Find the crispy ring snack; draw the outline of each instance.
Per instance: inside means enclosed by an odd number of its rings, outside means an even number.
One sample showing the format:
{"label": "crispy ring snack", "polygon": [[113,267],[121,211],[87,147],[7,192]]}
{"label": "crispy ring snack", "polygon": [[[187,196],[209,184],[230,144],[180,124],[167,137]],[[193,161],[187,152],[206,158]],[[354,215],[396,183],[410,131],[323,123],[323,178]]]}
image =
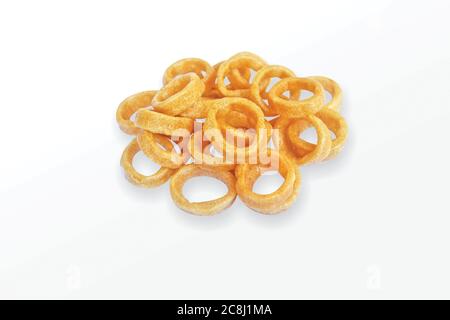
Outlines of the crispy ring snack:
{"label": "crispy ring snack", "polygon": [[330,102],[326,104],[323,108],[326,109],[331,109],[339,112],[342,101],[342,91],[339,85],[333,80],[329,78],[321,76],[312,76],[314,77],[309,77],[320,82],[324,89],[330,93],[332,97]]}
{"label": "crispy ring snack", "polygon": [[201,119],[206,118],[209,110],[219,103],[220,103],[220,99],[215,99],[211,98],[201,97],[193,106],[189,108],[182,112],[179,116],[194,119]]}
{"label": "crispy ring snack", "polygon": [[[251,138],[255,136],[250,129],[256,125],[252,118],[248,118],[245,114],[240,112],[225,109],[217,111],[217,121],[220,129],[224,134],[224,135],[228,134],[232,138],[245,139],[245,145],[248,146],[251,142]],[[272,127],[269,121],[265,121],[265,125],[267,140],[268,141],[270,140],[272,133]]]}
{"label": "crispy ring snack", "polygon": [[187,59],[182,59],[174,63],[167,68],[163,76],[163,84],[165,85],[177,76],[193,72],[197,74],[203,81],[206,88],[212,82],[214,81],[214,68],[207,62],[201,59],[197,58],[185,58]]}
{"label": "crispy ring snack", "polygon": [[[183,210],[198,215],[213,215],[230,206],[238,195],[244,204],[255,211],[265,214],[276,214],[290,207],[297,199],[301,183],[300,166],[320,162],[336,156],[342,149],[348,134],[347,124],[339,112],[342,99],[342,90],[334,80],[321,76],[296,77],[294,72],[282,65],[270,65],[259,56],[250,52],[240,52],[214,65],[196,57],[178,60],[167,68],[163,76],[163,87],[158,91],[145,91],[129,97],[122,102],[116,112],[116,119],[122,131],[136,136],[122,154],[121,164],[129,181],[143,187],[156,187],[170,179],[170,190],[173,201]],[[183,195],[183,186],[188,179],[197,176],[209,176],[220,180],[228,186],[227,195],[211,201],[191,202]],[[267,194],[259,194],[253,191],[255,182],[265,171],[277,171],[285,180],[275,192]],[[133,166],[133,159],[139,151],[162,167],[154,174],[147,176],[138,173]],[[317,143],[310,143],[302,138],[301,133],[312,126],[317,134]],[[308,98],[300,98],[305,90],[313,94]]]}
{"label": "crispy ring snack", "polygon": [[[274,116],[278,114],[270,109],[269,105],[263,100],[268,97],[265,92],[267,85],[271,78],[278,78],[282,79],[284,78],[295,77],[294,72],[282,66],[273,65],[267,66],[259,70],[256,74],[252,84],[250,88],[250,94],[249,98],[254,102],[260,106],[263,111],[265,116]],[[292,99],[299,99],[299,90],[295,91],[296,92],[291,92]]]}
{"label": "crispy ring snack", "polygon": [[262,61],[250,55],[239,55],[224,62],[220,65],[217,74],[217,89],[223,96],[228,97],[248,97],[250,92],[249,83],[246,88],[231,89],[226,86],[225,82],[225,78],[230,76],[231,72],[234,70],[240,70],[243,68],[248,68],[257,71],[267,65]]}
{"label": "crispy ring snack", "polygon": [[191,135],[188,147],[189,152],[193,159],[195,164],[209,169],[213,169],[229,171],[234,170],[235,166],[234,162],[227,161],[227,159],[214,156],[211,152],[211,145],[210,141],[204,140],[202,139],[203,135],[201,131]]}
{"label": "crispy ring snack", "polygon": [[[316,117],[322,121],[328,129],[332,131],[336,135],[335,139],[331,143],[331,147],[328,155],[323,159],[331,159],[335,157],[342,149],[345,143],[347,136],[348,132],[348,128],[346,123],[343,117],[337,112],[333,110],[328,109],[324,109],[315,115]],[[300,130],[304,130],[305,128],[300,127],[297,131],[297,129],[290,130],[289,134],[289,138],[294,150],[297,150],[296,154],[306,154],[314,151],[317,146],[302,139],[294,139],[291,137],[298,137]]]}
{"label": "crispy ring snack", "polygon": [[173,79],[162,88],[154,97],[152,101],[152,105],[155,111],[175,116],[181,113],[196,103],[204,92],[205,86],[201,79],[194,73],[187,73],[179,76]]}
{"label": "crispy ring snack", "polygon": [[139,133],[140,129],[135,126],[134,122],[130,120],[131,116],[138,110],[150,106],[151,102],[157,91],[145,91],[133,95],[125,99],[119,106],[116,113],[116,119],[118,123],[121,130],[126,133],[131,135],[135,135]]}
{"label": "crispy ring snack", "polygon": [[170,142],[170,137],[152,133],[148,131],[142,131],[137,137],[138,144],[143,153],[153,161],[158,164],[164,167],[175,169],[181,167],[189,158],[189,153],[183,153],[179,154],[173,149],[164,149],[160,146],[164,146],[163,141],[165,140]]}
{"label": "crispy ring snack", "polygon": [[[323,107],[324,93],[322,85],[316,80],[308,78],[291,78],[293,77],[283,79],[273,86],[269,93],[268,98],[270,107],[278,114],[283,115],[288,115],[292,117],[299,117],[305,114],[314,114],[320,110]],[[282,96],[286,91],[295,92],[301,90],[311,91],[314,95],[304,100],[291,100]]]}
{"label": "crispy ring snack", "polygon": [[[258,146],[263,144],[265,137],[261,134],[266,128],[264,116],[260,108],[249,100],[241,98],[223,98],[219,107],[217,106],[209,111],[205,124],[205,129],[207,136],[211,133],[216,133],[211,141],[217,150],[228,153],[233,152],[238,159],[246,159],[255,155],[258,150]],[[238,111],[247,114],[251,119],[252,117],[255,124],[256,136],[255,143],[245,147],[236,146],[228,141],[221,130],[217,119],[217,115],[219,111],[224,109],[225,107],[232,111]]]}
{"label": "crispy ring snack", "polygon": [[[302,165],[319,162],[327,158],[331,150],[332,144],[330,132],[327,126],[317,117],[313,115],[308,115],[303,118],[295,119],[287,128],[287,136],[288,140],[286,144],[293,150],[294,154],[300,154],[300,157],[295,157],[297,164]],[[308,151],[303,153],[297,151],[299,149],[299,134],[308,127],[308,124],[312,125],[315,129],[317,133],[317,144],[313,144],[314,148],[307,148]]]}
{"label": "crispy ring snack", "polygon": [[[234,175],[230,172],[218,170],[217,171],[209,170],[193,164],[189,164],[179,169],[176,174],[172,178],[170,184],[170,191],[173,200],[178,207],[183,210],[193,214],[206,216],[213,215],[229,207],[234,201],[236,197],[236,192],[235,185],[236,181]],[[185,183],[188,179],[197,176],[207,176],[215,178],[225,183],[228,188],[228,192],[224,196],[214,200],[199,202],[190,202],[183,194],[182,190]]]}
{"label": "crispy ring snack", "polygon": [[258,194],[253,191],[253,186],[258,177],[263,173],[262,166],[247,164],[238,165],[237,174],[236,190],[241,200],[248,206],[254,210],[263,213],[269,214],[279,212],[277,208],[283,208],[284,202],[290,198],[295,193],[298,188],[296,181],[299,177],[298,168],[293,164],[289,158],[282,154],[278,153],[274,150],[267,150],[271,153],[275,153],[279,161],[279,172],[285,179],[282,185],[275,191],[269,194]]}
{"label": "crispy ring snack", "polygon": [[[146,176],[137,172],[132,163],[134,157],[140,150],[139,146],[136,139],[133,139],[123,152],[121,160],[121,166],[123,167],[126,176],[129,181],[136,185],[148,188],[156,187],[161,185],[165,183],[177,170],[161,167],[154,175]],[[171,150],[174,146],[169,142],[160,141],[167,149]]]}
{"label": "crispy ring snack", "polygon": [[146,109],[140,109],[136,114],[136,126],[154,133],[170,136],[174,135],[175,136],[179,135],[183,133],[192,133],[194,125],[194,120],[189,118],[181,117],[176,117],[153,111]]}
{"label": "crispy ring snack", "polygon": [[[242,67],[237,69],[232,69],[228,76],[232,89],[246,89],[250,88],[251,68],[246,67]],[[241,52],[232,56],[230,59],[242,57],[248,57],[257,61],[264,65],[268,65],[262,58],[255,54],[250,52]]]}

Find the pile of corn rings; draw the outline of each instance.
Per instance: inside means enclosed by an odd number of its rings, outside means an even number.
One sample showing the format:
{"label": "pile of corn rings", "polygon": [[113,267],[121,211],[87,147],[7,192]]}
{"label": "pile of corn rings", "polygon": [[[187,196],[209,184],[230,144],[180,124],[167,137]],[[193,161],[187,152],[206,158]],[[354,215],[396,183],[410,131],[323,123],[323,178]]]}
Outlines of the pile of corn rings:
{"label": "pile of corn rings", "polygon": [[[333,158],[341,151],[347,136],[347,124],[339,112],[342,98],[341,89],[335,81],[325,77],[297,77],[294,72],[280,65],[271,65],[255,54],[248,52],[241,52],[213,66],[201,59],[195,58],[182,59],[169,66],[163,76],[163,85],[160,90],[140,92],[125,99],[117,108],[116,119],[122,131],[135,137],[122,153],[121,164],[128,180],[139,186],[149,188],[160,186],[169,180],[172,199],[178,207],[190,213],[200,215],[213,215],[231,206],[237,196],[251,209],[264,214],[275,214],[289,208],[297,198],[301,182],[299,167]],[[210,201],[190,202],[183,194],[183,186],[188,179],[199,176],[207,176],[215,178],[226,184],[228,191],[224,196]],[[252,190],[256,181],[264,172],[276,170],[285,180],[275,192],[260,195]],[[140,173],[133,167],[133,158],[141,151],[161,168],[149,177]],[[317,131],[317,143],[309,143],[299,135],[311,126]],[[312,96],[302,99],[302,92],[309,92]],[[326,101],[326,91],[332,98]]]}

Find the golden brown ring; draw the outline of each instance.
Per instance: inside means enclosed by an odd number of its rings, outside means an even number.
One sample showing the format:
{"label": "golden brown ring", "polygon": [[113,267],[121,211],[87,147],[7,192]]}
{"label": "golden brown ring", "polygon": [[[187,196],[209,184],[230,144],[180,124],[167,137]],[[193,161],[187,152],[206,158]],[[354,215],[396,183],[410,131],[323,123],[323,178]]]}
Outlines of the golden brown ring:
{"label": "golden brown ring", "polygon": [[[123,153],[121,159],[121,165],[125,172],[126,177],[131,183],[147,188],[151,188],[159,186],[165,183],[176,171],[176,170],[168,168],[162,167],[154,174],[149,176],[146,176],[136,171],[133,165],[133,161],[134,157],[140,150],[140,148],[135,137],[131,142],[126,148]],[[159,141],[163,146],[169,150],[170,150],[174,147],[170,142],[166,141]]]}
{"label": "golden brown ring", "polygon": [[237,176],[236,189],[240,198],[247,206],[256,211],[267,214],[272,213],[277,213],[279,208],[283,208],[283,206],[286,201],[293,202],[292,197],[297,191],[300,182],[298,180],[300,175],[299,174],[298,169],[287,156],[274,150],[267,150],[278,158],[278,171],[285,179],[282,185],[274,192],[267,194],[258,194],[253,191],[254,184],[263,171],[261,165],[247,164],[238,165],[236,169],[236,178]]}
{"label": "golden brown ring", "polygon": [[131,135],[135,135],[139,133],[140,129],[135,126],[134,122],[130,120],[131,116],[138,110],[150,106],[152,100],[157,91],[145,91],[133,95],[125,99],[119,106],[116,113],[116,119],[118,123],[121,130],[126,133]]}
{"label": "golden brown ring", "polygon": [[320,82],[324,89],[330,93],[332,98],[331,99],[323,108],[326,109],[331,109],[338,112],[340,111],[340,109],[342,101],[342,91],[339,85],[333,80],[329,78],[321,76],[313,76],[309,78],[311,78]]}
{"label": "golden brown ring", "polygon": [[173,79],[157,92],[152,101],[152,105],[155,111],[174,116],[178,115],[196,103],[202,95],[205,88],[203,81],[194,73],[187,73],[176,77]]}
{"label": "golden brown ring", "polygon": [[168,136],[184,136],[192,133],[194,125],[194,120],[189,118],[183,117],[176,117],[153,111],[146,109],[140,109],[136,114],[136,126],[142,129],[147,130],[151,132]]}
{"label": "golden brown ring", "polygon": [[170,137],[152,133],[151,132],[142,130],[141,133],[138,134],[137,139],[139,146],[144,154],[156,163],[164,167],[175,169],[181,167],[189,159],[190,154],[181,149],[181,153],[177,153],[175,149],[168,150],[161,147],[161,141],[166,140],[170,142]]}
{"label": "golden brown ring", "polygon": [[[220,103],[210,110],[204,126],[205,134],[217,150],[228,155],[231,153],[235,155],[239,161],[244,161],[256,156],[259,146],[262,146],[266,137],[261,133],[265,131],[266,126],[264,116],[260,108],[248,99],[240,98],[223,98]],[[246,147],[240,147],[228,141],[221,130],[217,118],[217,111],[227,109],[233,111],[238,111],[245,114],[250,118],[253,118],[253,120],[256,138],[252,144]]]}
{"label": "golden brown ring", "polygon": [[248,68],[257,71],[264,67],[267,64],[249,55],[241,55],[239,56],[233,57],[228,60],[223,62],[219,67],[217,74],[217,88],[222,95],[226,97],[248,97],[250,93],[249,84],[247,88],[237,89],[233,89],[228,87],[225,83],[225,78],[229,78],[231,73],[235,69],[240,70],[243,68]]}
{"label": "golden brown ring", "polygon": [[[257,72],[253,81],[250,88],[250,93],[249,98],[254,102],[260,106],[263,111],[265,116],[274,116],[278,114],[268,106],[269,105],[263,100],[266,98],[264,94],[267,87],[267,83],[270,82],[271,78],[278,78],[282,79],[290,77],[295,77],[295,73],[285,67],[276,65],[272,65],[264,67]],[[298,90],[295,92],[291,92],[291,99],[298,99],[300,91]]]}
{"label": "golden brown ring", "polygon": [[[314,115],[319,119],[326,125],[328,129],[335,134],[335,138],[331,142],[331,148],[327,157],[325,158],[326,160],[334,158],[342,149],[346,141],[348,133],[348,127],[344,118],[336,111],[329,109],[324,109]],[[292,130],[294,131],[289,133],[289,138],[293,147],[293,149],[297,155],[305,154],[315,151],[316,145],[303,140],[304,139],[291,139],[294,137],[299,137],[300,129],[297,133],[296,130]]]}
{"label": "golden brown ring", "polygon": [[[170,190],[172,198],[176,205],[181,209],[187,212],[198,215],[207,216],[213,215],[229,207],[234,201],[236,197],[236,191],[235,186],[236,180],[233,174],[227,171],[215,170],[209,170],[194,164],[189,164],[179,169],[172,177],[170,184]],[[207,176],[215,178],[225,183],[228,188],[228,192],[220,198],[208,201],[196,202],[190,202],[183,194],[183,187],[186,181],[191,178],[198,176]]]}
{"label": "golden brown ring", "polygon": [[[282,116],[291,117],[300,117],[306,114],[315,114],[323,107],[324,93],[322,85],[316,80],[308,78],[297,78],[284,78],[274,85],[270,91],[268,97],[270,108]],[[302,90],[312,91],[313,96],[303,100],[292,100],[283,96],[283,92],[295,92]]]}

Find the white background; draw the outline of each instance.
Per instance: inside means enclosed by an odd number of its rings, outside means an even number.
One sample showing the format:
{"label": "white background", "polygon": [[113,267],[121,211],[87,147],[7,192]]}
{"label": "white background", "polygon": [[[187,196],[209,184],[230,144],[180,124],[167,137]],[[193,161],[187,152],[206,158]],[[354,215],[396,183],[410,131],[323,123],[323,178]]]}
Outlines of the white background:
{"label": "white background", "polygon": [[[0,298],[266,298],[450,298],[450,206],[448,202],[450,97],[449,90],[450,58],[450,3],[446,1],[224,1],[2,1],[0,5],[0,100],[1,115],[0,202]],[[127,96],[139,91],[160,88],[163,70],[171,63],[183,57],[202,57],[213,64],[243,50],[255,52],[272,64],[284,64],[300,75],[326,75],[338,81],[344,90],[343,112],[351,130],[346,148],[336,160],[302,168],[303,182],[299,199],[288,211],[277,216],[263,216],[246,208],[238,199],[231,208],[213,218],[191,216],[177,209],[171,200],[167,184],[157,189],[139,189],[126,181],[119,165],[120,154],[131,138],[120,131],[115,122],[116,106]],[[210,199],[226,189],[216,181],[200,178],[188,183],[186,190],[191,199]],[[269,190],[277,178],[263,177],[260,188]]]}

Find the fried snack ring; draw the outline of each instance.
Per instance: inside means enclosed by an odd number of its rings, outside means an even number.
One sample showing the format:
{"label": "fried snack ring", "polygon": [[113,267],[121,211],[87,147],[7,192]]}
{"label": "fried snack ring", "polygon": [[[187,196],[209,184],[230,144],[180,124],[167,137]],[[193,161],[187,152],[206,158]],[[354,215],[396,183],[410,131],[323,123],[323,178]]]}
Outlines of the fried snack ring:
{"label": "fried snack ring", "polygon": [[313,76],[309,78],[311,78],[320,82],[324,89],[330,93],[332,97],[330,102],[326,104],[323,108],[326,109],[331,109],[339,112],[342,101],[342,91],[339,85],[333,80],[329,78],[321,76]]}
{"label": "fried snack ring", "polygon": [[[300,169],[295,170],[295,179],[292,192],[286,200],[282,203],[274,203],[265,207],[261,209],[261,208],[256,209],[254,208],[250,208],[260,213],[267,214],[276,214],[281,212],[289,208],[295,201],[298,195],[300,189],[301,183],[301,178]],[[247,176],[247,180],[249,185],[253,185],[260,176],[261,174],[257,170],[253,170],[248,172]],[[240,175],[239,174],[239,170],[237,168],[236,172],[236,176]]]}
{"label": "fried snack ring", "polygon": [[[270,83],[271,78],[279,78],[281,79],[291,77],[295,77],[295,73],[285,67],[276,65],[270,65],[272,66],[267,66],[259,70],[256,74],[252,84],[251,85],[249,98],[254,102],[260,106],[263,111],[265,116],[273,116],[278,115],[269,106],[264,100],[268,97],[265,91],[268,83]],[[291,92],[292,99],[298,99],[300,91],[298,90],[295,92]]]}
{"label": "fried snack ring", "polygon": [[[283,79],[273,86],[268,95],[269,105],[277,114],[293,117],[300,117],[306,114],[316,114],[323,106],[324,94],[324,90],[321,84],[316,80],[308,78],[300,78],[297,77],[293,78],[287,78]],[[283,93],[287,91],[294,92],[302,90],[307,90],[312,92],[314,95],[304,100],[290,100],[285,97],[282,97]]]}
{"label": "fried snack ring", "polygon": [[[237,89],[246,89],[250,88],[251,68],[241,68],[239,69],[232,69],[228,77],[232,88]],[[231,57],[230,59],[237,58],[244,56],[249,57],[256,60],[260,62],[264,65],[268,64],[262,58],[255,54],[250,52],[239,52]]]}
{"label": "fried snack ring", "polygon": [[182,59],[174,63],[167,68],[163,76],[163,84],[165,85],[178,75],[180,75],[192,72],[196,73],[203,82],[205,86],[205,92],[209,92],[214,85],[216,74],[215,70],[209,63],[204,60],[197,58],[185,58],[187,59]]}
{"label": "fried snack ring", "polygon": [[238,194],[240,198],[247,206],[256,211],[269,214],[278,212],[278,208],[282,206],[286,200],[292,200],[290,198],[296,191],[295,189],[300,182],[295,183],[299,176],[298,169],[287,156],[274,150],[268,149],[269,153],[275,154],[278,158],[279,162],[279,166],[278,170],[285,179],[282,185],[274,192],[267,194],[258,194],[253,191],[253,187],[256,180],[263,172],[261,165],[247,164],[238,165],[236,172],[237,179],[236,188]]}
{"label": "fried snack ring", "polygon": [[[172,198],[176,205],[181,209],[187,212],[197,215],[208,216],[213,215],[229,207],[234,201],[236,197],[236,190],[235,188],[236,180],[233,174],[227,171],[223,171],[219,170],[215,171],[206,169],[197,165],[189,164],[179,169],[172,177],[170,184],[170,190]],[[228,188],[227,194],[217,199],[200,202],[190,202],[183,194],[182,190],[185,183],[188,179],[198,176],[207,176],[215,178],[226,184]]]}
{"label": "fried snack ring", "polygon": [[[206,119],[204,128],[207,135],[211,129],[218,131],[214,136],[211,142],[217,150],[223,153],[226,152],[227,154],[232,150],[235,156],[239,159],[246,159],[256,154],[259,146],[263,145],[265,137],[260,134],[261,129],[265,129],[265,121],[263,113],[259,107],[248,99],[240,98],[223,98],[220,103],[210,110]],[[232,111],[238,111],[245,114],[254,119],[256,135],[255,143],[253,143],[246,147],[237,147],[233,144],[230,144],[225,138],[217,120],[217,114],[219,110],[222,110],[226,108]]]}
{"label": "fried snack ring", "polygon": [[[314,115],[308,115],[303,118],[293,120],[287,128],[287,136],[288,140],[284,146],[290,145],[289,146],[295,155],[296,153],[295,162],[300,165],[304,165],[312,163],[316,163],[326,159],[330,153],[332,144],[331,139],[330,131],[324,122]],[[304,131],[309,125],[313,126],[317,133],[317,144],[312,144],[313,148],[308,147],[307,152],[299,152],[298,149],[302,150],[300,141],[307,142],[299,138],[300,133]]]}
{"label": "fried snack ring", "polygon": [[175,116],[181,113],[196,103],[204,92],[205,86],[202,80],[194,73],[189,73],[180,75],[173,79],[157,92],[152,101],[152,105],[155,111],[156,111],[170,115]]}
{"label": "fried snack ring", "polygon": [[[239,139],[245,139],[245,145],[247,146],[252,142],[246,130],[256,126],[252,118],[248,118],[245,114],[237,111],[228,110],[224,110],[218,110],[217,115],[217,121],[220,129],[225,136],[228,133],[231,137],[235,137]],[[265,121],[265,127],[267,139],[267,143],[269,141],[272,135],[272,127],[269,121]]]}
{"label": "fried snack ring", "polygon": [[[332,159],[341,151],[345,143],[347,137],[348,131],[348,127],[346,123],[344,118],[336,111],[329,109],[324,109],[316,114],[316,117],[322,121],[335,135],[335,139],[331,141],[331,146],[330,151],[328,155],[324,160]],[[300,132],[306,128],[300,127],[296,128],[290,127],[288,131],[288,137],[290,141],[294,151],[297,155],[302,154],[313,152],[316,147],[316,145],[295,137],[298,137]]]}
{"label": "fried snack ring", "polygon": [[252,69],[257,71],[265,66],[265,62],[262,61],[250,55],[238,55],[240,56],[233,57],[228,60],[223,62],[219,67],[217,73],[217,83],[216,85],[218,90],[223,96],[228,97],[248,97],[250,93],[249,84],[247,88],[235,89],[230,88],[225,85],[225,78],[230,76],[233,70],[237,69],[238,71],[244,68]]}
{"label": "fried snack ring", "polygon": [[139,135],[138,133],[137,139],[139,146],[144,154],[156,163],[164,167],[175,169],[181,167],[189,158],[189,154],[186,152],[177,153],[174,149],[163,149],[161,146],[164,139],[170,143],[170,137],[152,133],[148,131],[143,130]]}
{"label": "fried snack ring", "polygon": [[133,95],[125,99],[119,106],[116,113],[116,119],[118,123],[121,130],[126,133],[131,135],[135,135],[139,133],[140,129],[135,126],[134,122],[130,120],[131,116],[138,110],[149,106],[151,102],[157,91],[145,91]]}
{"label": "fried snack ring", "polygon": [[153,111],[146,109],[140,109],[136,114],[136,126],[142,129],[147,130],[151,132],[168,136],[178,136],[182,135],[183,136],[192,133],[194,128],[194,120],[189,118],[183,117],[176,117]]}
{"label": "fried snack ring", "polygon": [[[212,98],[216,99],[225,97],[218,91],[216,82],[217,78],[217,72],[220,65],[225,61],[222,61],[213,66],[214,71],[211,77],[211,82],[209,86],[205,88],[204,97]],[[243,68],[241,69],[233,70],[234,77],[227,86],[228,89],[237,89],[236,82],[244,83],[249,81],[251,77],[251,70],[248,68]]]}
{"label": "fried snack ring", "polygon": [[202,119],[207,117],[208,111],[212,108],[218,103],[220,103],[220,99],[216,99],[204,97],[201,97],[195,104],[187,109],[181,113],[180,114],[179,116],[185,117],[193,119]]}
{"label": "fried snack ring", "polygon": [[188,148],[189,152],[193,159],[195,164],[198,164],[199,166],[207,168],[211,170],[215,169],[229,171],[234,170],[236,165],[233,161],[227,161],[227,159],[216,157],[211,153],[211,149],[212,145],[209,141],[202,139],[203,134],[201,130],[192,134],[189,141]]}
{"label": "fried snack ring", "polygon": [[[162,167],[154,174],[149,176],[146,176],[136,171],[133,165],[133,158],[141,150],[135,137],[131,142],[126,148],[123,153],[121,159],[121,165],[125,172],[126,177],[131,183],[147,188],[151,188],[159,186],[165,183],[176,171],[176,170],[168,168]],[[160,143],[164,145],[164,147],[170,150],[174,147],[172,144],[166,140],[161,140]]]}

